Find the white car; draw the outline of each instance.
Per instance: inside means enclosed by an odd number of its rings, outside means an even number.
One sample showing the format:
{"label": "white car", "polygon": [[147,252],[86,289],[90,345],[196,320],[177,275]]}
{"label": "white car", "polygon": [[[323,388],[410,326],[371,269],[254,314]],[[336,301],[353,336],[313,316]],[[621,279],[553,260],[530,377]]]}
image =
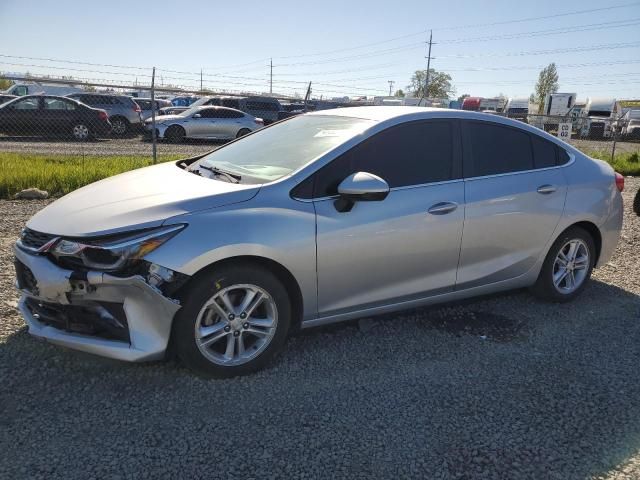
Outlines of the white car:
{"label": "white car", "polygon": [[[264,126],[263,120],[235,109],[213,106],[192,107],[178,115],[167,115],[156,117],[156,137],[175,143],[179,143],[187,139],[229,140],[238,138]],[[145,123],[145,127],[148,132],[152,132],[152,120],[148,119]]]}

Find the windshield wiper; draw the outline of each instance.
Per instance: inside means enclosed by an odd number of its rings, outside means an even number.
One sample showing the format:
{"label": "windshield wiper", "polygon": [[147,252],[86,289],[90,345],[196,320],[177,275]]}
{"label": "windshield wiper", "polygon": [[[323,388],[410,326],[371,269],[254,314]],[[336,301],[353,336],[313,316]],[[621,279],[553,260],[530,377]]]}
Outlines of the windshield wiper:
{"label": "windshield wiper", "polygon": [[203,165],[198,165],[197,169],[201,169],[209,171],[213,173],[218,176],[223,176],[227,178],[231,183],[239,183],[243,176],[236,174],[220,169],[216,167],[210,167]]}

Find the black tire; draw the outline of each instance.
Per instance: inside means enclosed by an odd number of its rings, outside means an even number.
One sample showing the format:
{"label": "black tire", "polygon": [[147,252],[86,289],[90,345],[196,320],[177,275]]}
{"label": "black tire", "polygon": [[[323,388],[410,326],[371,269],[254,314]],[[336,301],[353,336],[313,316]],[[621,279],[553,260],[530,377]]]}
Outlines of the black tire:
{"label": "black tire", "polygon": [[[562,303],[571,301],[576,298],[580,294],[587,284],[591,275],[595,261],[596,251],[594,240],[588,232],[579,227],[570,227],[561,234],[552,245],[546,257],[538,278],[531,290],[534,295],[543,300]],[[586,269],[586,276],[580,285],[574,290],[569,293],[563,293],[555,286],[553,281],[555,260],[561,249],[572,240],[581,240],[586,246],[588,250],[588,265]]]}
{"label": "black tire", "polygon": [[236,136],[236,138],[239,138],[248,134],[251,133],[251,130],[246,128],[242,128],[244,129],[239,130]]}
{"label": "black tire", "polygon": [[83,121],[77,121],[73,123],[71,129],[71,134],[73,138],[77,141],[84,142],[89,141],[93,135],[91,129],[87,123]]}
{"label": "black tire", "polygon": [[[285,343],[291,323],[291,303],[286,289],[274,274],[259,266],[251,264],[229,264],[220,268],[200,274],[193,278],[185,288],[181,298],[182,307],[177,314],[173,325],[172,346],[179,359],[189,368],[208,377],[219,378],[226,378],[250,374],[265,367],[281,350]],[[195,331],[199,313],[205,304],[218,292],[228,287],[242,284],[254,285],[266,291],[277,307],[277,322],[274,335],[264,350],[254,358],[240,365],[224,366],[207,359],[196,343]]]}
{"label": "black tire", "polygon": [[121,137],[127,135],[130,131],[130,123],[125,117],[115,116],[110,119],[112,126],[112,135]]}
{"label": "black tire", "polygon": [[176,125],[172,125],[166,130],[164,135],[165,139],[171,143],[181,143],[185,140],[186,133],[183,127]]}
{"label": "black tire", "polygon": [[633,209],[636,214],[636,215],[640,216],[640,189],[639,189],[635,196],[633,204]]}

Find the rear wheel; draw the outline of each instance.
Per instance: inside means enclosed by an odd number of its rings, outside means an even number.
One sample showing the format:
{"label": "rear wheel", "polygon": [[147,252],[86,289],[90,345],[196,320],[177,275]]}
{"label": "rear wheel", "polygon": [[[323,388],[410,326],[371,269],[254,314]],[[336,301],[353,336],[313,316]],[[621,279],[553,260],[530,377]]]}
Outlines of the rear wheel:
{"label": "rear wheel", "polygon": [[86,123],[82,122],[74,122],[71,133],[74,139],[78,141],[88,141],[91,137],[91,133],[90,129]]}
{"label": "rear wheel", "polygon": [[190,368],[205,375],[219,378],[244,375],[263,368],[281,349],[285,342],[291,321],[291,307],[287,291],[280,281],[269,271],[253,265],[231,265],[194,278],[194,283],[184,296],[182,309],[177,314],[174,326],[174,345],[180,359]]}
{"label": "rear wheel", "polygon": [[180,143],[184,141],[186,134],[185,130],[181,126],[173,125],[167,129],[165,133],[165,137],[169,142],[174,143]]}
{"label": "rear wheel", "polygon": [[112,133],[117,136],[122,136],[126,135],[129,131],[130,127],[129,123],[124,117],[115,117],[111,118],[112,129]]}
{"label": "rear wheel", "polygon": [[242,128],[244,129],[239,130],[236,136],[236,138],[239,138],[252,132],[251,131],[251,130],[246,128]]}
{"label": "rear wheel", "polygon": [[591,275],[595,260],[595,244],[590,234],[580,227],[571,227],[562,234],[554,243],[548,253],[536,283],[532,288],[533,293],[543,299],[558,302],[566,302],[572,300],[581,293]]}

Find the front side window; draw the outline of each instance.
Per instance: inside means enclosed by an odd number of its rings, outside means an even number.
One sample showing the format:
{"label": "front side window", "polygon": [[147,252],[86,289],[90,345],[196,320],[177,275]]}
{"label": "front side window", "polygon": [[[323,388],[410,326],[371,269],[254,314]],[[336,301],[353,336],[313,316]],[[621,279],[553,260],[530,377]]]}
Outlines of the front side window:
{"label": "front side window", "polygon": [[451,180],[453,176],[454,157],[453,150],[453,128],[451,122],[434,120],[411,122],[388,128],[359,144],[317,172],[315,181],[314,196],[319,197],[336,195],[339,183],[350,174],[360,171],[374,174],[385,180],[391,188],[423,184]]}
{"label": "front side window", "polygon": [[17,101],[12,104],[12,109],[17,110],[37,110],[38,106],[39,98],[33,98],[33,97]]}
{"label": "front side window", "polygon": [[295,117],[258,131],[245,138],[231,143],[212,152],[190,166],[190,170],[197,170],[199,164],[210,168],[215,167],[241,175],[243,183],[262,183],[276,180],[297,170],[311,161],[359,134],[374,123],[370,120],[357,118],[326,115],[311,115]]}
{"label": "front side window", "polygon": [[465,123],[467,135],[468,154],[471,161],[465,172],[465,177],[476,177],[529,170],[533,169],[533,157],[529,134],[512,127],[508,127],[488,122],[470,121]]}

